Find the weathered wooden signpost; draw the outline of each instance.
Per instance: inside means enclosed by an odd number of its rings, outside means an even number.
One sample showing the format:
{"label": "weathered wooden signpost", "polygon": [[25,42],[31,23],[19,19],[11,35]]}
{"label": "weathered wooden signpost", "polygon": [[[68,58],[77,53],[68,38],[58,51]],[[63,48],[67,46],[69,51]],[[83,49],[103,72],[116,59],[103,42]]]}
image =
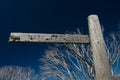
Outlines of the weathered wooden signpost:
{"label": "weathered wooden signpost", "polygon": [[101,28],[98,17],[97,15],[91,15],[88,17],[89,33],[91,34],[87,35],[78,35],[74,34],[76,35],[70,34],[43,34],[27,33],[11,33],[9,42],[30,42],[47,43],[71,43],[75,44],[76,42],[76,44],[85,43],[90,43],[92,48],[94,63],[96,76],[96,80],[112,80],[112,77],[109,63],[107,55],[105,48],[105,44],[102,33]]}
{"label": "weathered wooden signpost", "polygon": [[99,16],[93,15],[91,16],[89,16],[88,19],[89,28],[90,36],[90,44],[91,42],[93,56],[95,69],[96,76],[96,80],[111,80],[112,78],[110,67],[107,55],[105,48],[105,43],[103,37],[101,28],[100,23],[98,17]]}

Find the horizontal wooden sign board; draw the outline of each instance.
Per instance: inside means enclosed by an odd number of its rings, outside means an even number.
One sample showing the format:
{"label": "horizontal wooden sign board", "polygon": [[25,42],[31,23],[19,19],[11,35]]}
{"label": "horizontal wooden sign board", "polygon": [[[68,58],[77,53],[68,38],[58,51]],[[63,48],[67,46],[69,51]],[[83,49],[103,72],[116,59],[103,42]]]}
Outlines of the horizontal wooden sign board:
{"label": "horizontal wooden sign board", "polygon": [[39,34],[35,33],[11,33],[10,35],[9,42],[29,42],[44,43],[90,43],[90,40],[88,35],[84,35],[72,34],[45,34],[37,33]]}

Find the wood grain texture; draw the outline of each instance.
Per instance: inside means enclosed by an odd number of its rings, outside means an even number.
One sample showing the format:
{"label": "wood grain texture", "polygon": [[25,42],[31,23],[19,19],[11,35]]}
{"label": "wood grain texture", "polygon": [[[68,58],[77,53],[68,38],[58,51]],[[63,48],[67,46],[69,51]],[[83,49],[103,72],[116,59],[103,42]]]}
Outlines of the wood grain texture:
{"label": "wood grain texture", "polygon": [[83,43],[90,43],[89,36],[87,35],[78,35],[74,34],[76,35],[72,34],[41,34],[37,33],[39,34],[31,33],[11,33],[9,40],[11,42],[30,42],[45,43],[80,43],[78,44]]}
{"label": "wood grain texture", "polygon": [[94,62],[96,76],[96,80],[111,80],[112,79],[111,74],[110,66],[109,63],[105,47],[105,44],[102,33],[101,28],[98,17],[97,15],[92,15],[88,17],[88,21],[90,36],[90,41],[92,49]]}

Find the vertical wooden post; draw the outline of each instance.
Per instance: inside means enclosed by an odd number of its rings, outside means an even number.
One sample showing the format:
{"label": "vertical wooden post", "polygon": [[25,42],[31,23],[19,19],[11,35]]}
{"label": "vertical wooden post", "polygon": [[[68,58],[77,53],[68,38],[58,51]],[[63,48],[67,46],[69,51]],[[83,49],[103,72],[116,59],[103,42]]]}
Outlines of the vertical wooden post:
{"label": "vertical wooden post", "polygon": [[112,76],[111,78],[111,72],[109,63],[107,55],[105,48],[105,44],[102,33],[101,28],[98,17],[97,15],[91,15],[88,17],[88,21],[90,36],[90,40],[93,53],[94,65],[95,66],[96,80],[111,80]]}

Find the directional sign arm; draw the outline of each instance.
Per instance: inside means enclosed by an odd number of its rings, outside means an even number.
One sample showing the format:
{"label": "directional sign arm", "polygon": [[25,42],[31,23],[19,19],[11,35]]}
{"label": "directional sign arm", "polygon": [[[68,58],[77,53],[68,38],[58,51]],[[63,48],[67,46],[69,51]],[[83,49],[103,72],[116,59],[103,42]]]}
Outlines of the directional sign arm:
{"label": "directional sign arm", "polygon": [[9,42],[29,42],[44,43],[90,43],[89,36],[88,35],[84,35],[70,34],[43,34],[29,33],[11,33],[10,35]]}

